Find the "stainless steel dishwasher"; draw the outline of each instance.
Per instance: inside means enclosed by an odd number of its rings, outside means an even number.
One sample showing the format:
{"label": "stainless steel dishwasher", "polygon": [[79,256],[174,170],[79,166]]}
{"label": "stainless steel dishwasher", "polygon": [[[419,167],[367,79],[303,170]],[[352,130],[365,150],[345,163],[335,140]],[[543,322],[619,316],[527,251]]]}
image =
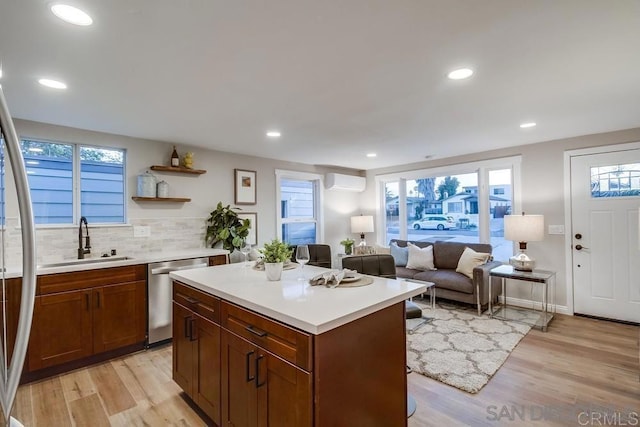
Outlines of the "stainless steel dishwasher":
{"label": "stainless steel dishwasher", "polygon": [[172,281],[169,277],[169,273],[173,271],[183,270],[197,268],[203,268],[208,266],[208,257],[187,259],[154,263],[148,264],[148,346],[159,345],[172,339]]}

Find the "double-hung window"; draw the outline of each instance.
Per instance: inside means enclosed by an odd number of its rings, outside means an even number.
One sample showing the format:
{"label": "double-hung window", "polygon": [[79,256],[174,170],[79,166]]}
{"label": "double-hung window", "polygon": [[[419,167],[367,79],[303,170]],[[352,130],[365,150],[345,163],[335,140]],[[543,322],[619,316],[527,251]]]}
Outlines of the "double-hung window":
{"label": "double-hung window", "polygon": [[283,241],[292,245],[317,243],[322,241],[323,229],[322,231],[321,200],[322,177],[315,174],[277,170],[276,175],[277,195],[279,202],[277,207],[278,229],[278,237]]}
{"label": "double-hung window", "polygon": [[22,148],[32,200],[35,220],[35,224],[71,224],[78,223],[80,217],[84,215],[90,223],[126,223],[125,205],[125,150],[28,139],[22,139]]}

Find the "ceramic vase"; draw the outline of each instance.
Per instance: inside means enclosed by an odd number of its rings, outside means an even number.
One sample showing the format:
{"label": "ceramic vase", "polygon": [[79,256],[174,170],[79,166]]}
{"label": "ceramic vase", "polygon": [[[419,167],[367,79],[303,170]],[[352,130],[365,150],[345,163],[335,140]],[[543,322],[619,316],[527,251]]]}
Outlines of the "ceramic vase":
{"label": "ceramic vase", "polygon": [[278,263],[265,263],[265,271],[268,281],[280,281],[284,263],[280,262]]}

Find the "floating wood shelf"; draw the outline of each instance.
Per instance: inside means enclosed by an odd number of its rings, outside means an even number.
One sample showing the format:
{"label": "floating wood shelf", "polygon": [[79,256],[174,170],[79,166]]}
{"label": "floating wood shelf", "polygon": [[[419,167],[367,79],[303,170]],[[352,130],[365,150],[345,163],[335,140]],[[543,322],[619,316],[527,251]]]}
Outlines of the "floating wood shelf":
{"label": "floating wood shelf", "polygon": [[189,198],[178,198],[172,197],[168,198],[148,197],[132,197],[132,200],[139,202],[143,201],[146,202],[176,202],[180,203],[189,202],[192,200]]}
{"label": "floating wood shelf", "polygon": [[158,165],[154,165],[149,168],[155,171],[167,172],[180,173],[193,174],[197,175],[206,173],[206,170],[192,169],[187,168],[183,167],[178,167]]}

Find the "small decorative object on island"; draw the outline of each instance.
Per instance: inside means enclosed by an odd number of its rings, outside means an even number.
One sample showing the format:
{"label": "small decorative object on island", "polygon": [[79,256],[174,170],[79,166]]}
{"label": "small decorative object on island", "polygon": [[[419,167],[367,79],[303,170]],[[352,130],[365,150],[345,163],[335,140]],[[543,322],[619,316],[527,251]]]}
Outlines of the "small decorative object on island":
{"label": "small decorative object on island", "polygon": [[274,239],[269,243],[265,243],[264,247],[259,250],[263,257],[266,275],[268,280],[273,281],[280,281],[284,263],[289,260],[290,260],[293,250],[288,244],[283,242],[278,239]]}
{"label": "small decorative object on island", "polygon": [[174,167],[178,167],[180,166],[180,162],[178,152],[177,154],[176,146],[174,146],[173,149],[173,151],[171,155],[171,166]]}
{"label": "small decorative object on island", "polygon": [[193,153],[191,152],[186,152],[184,156],[183,163],[184,167],[189,169],[193,169]]}
{"label": "small decorative object on island", "polygon": [[207,244],[213,247],[218,243],[222,242],[223,249],[232,251],[241,247],[249,233],[250,223],[250,219],[240,219],[237,212],[230,208],[230,205],[224,206],[219,202],[215,210],[211,212],[207,221],[210,225],[207,226],[205,239]]}
{"label": "small decorative object on island", "polygon": [[346,256],[347,255],[351,255],[353,250],[353,247],[355,242],[354,240],[350,238],[346,238],[339,243],[344,246]]}

